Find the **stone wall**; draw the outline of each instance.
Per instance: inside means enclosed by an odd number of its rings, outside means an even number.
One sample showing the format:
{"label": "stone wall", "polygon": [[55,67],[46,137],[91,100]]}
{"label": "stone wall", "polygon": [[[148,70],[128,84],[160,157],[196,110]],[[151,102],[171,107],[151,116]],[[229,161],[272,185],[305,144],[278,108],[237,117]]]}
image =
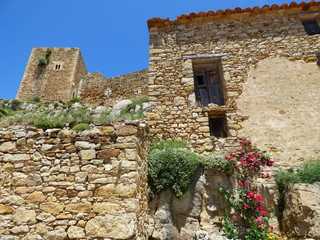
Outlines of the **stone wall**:
{"label": "stone wall", "polygon": [[[84,77],[87,73],[86,67],[81,55],[80,49],[76,48],[38,48],[33,48],[17,95],[17,99],[25,101],[30,100],[36,97],[39,97],[44,100],[49,101],[67,100],[71,99],[75,87],[80,79]],[[44,65],[39,65],[39,58],[45,58],[47,49],[51,50],[49,61]]]}
{"label": "stone wall", "polygon": [[132,122],[127,124],[121,123],[108,126],[97,127],[90,131],[78,132],[56,129],[44,131],[29,127],[15,126],[0,130],[0,233],[1,239],[24,240],[44,239],[48,240],[71,239],[146,239],[146,225],[148,204],[147,199],[147,191],[145,151],[144,140],[146,136],[146,127],[141,123]]}
{"label": "stone wall", "polygon": [[107,79],[101,73],[96,73],[88,74],[80,84],[79,89],[78,96],[82,99],[88,104],[94,106],[103,105],[107,106],[111,106],[120,101],[124,99],[136,99],[147,96],[148,86],[148,69],[143,70]]}
{"label": "stone wall", "polygon": [[[193,179],[188,191],[179,199],[174,196],[170,190],[168,190],[156,196],[150,203],[149,231],[150,238],[156,240],[191,239],[209,239],[221,239],[222,231],[222,218],[225,212],[229,207],[219,190],[221,187],[232,191],[235,183],[233,178],[225,174],[215,170],[205,169],[200,169]],[[278,192],[274,179],[260,180],[259,185],[260,193],[263,197],[267,210],[276,213],[276,208]],[[277,219],[273,216],[270,220],[271,225],[276,227],[276,232],[279,232]],[[201,234],[209,237],[205,238],[196,237]],[[303,221],[307,219],[302,217]],[[292,225],[288,227],[291,229]]]}
{"label": "stone wall", "polygon": [[[261,98],[257,104],[253,99],[245,103],[251,105],[246,107],[238,101],[240,96],[252,93],[257,82],[262,86],[271,86],[264,83],[268,81],[262,73],[255,72],[252,88],[243,93],[244,86],[248,81],[249,71],[254,69],[266,61],[272,61],[273,58],[280,59],[277,63],[277,68],[287,72],[293,66],[295,61],[301,61],[310,65],[301,72],[297,71],[290,72],[291,83],[282,83],[289,80],[278,75],[272,76],[272,83],[279,82],[279,86],[294,85],[290,87],[297,89],[291,92],[299,91],[300,84],[295,84],[310,75],[314,84],[308,88],[306,83],[302,95],[307,95],[311,92],[318,92],[320,88],[320,82],[314,82],[315,78],[319,78],[319,71],[316,66],[316,53],[320,48],[320,35],[307,35],[301,22],[300,17],[301,9],[276,10],[258,13],[244,13],[171,21],[165,20],[161,23],[149,21],[150,41],[149,84],[149,96],[151,107],[147,115],[152,134],[158,137],[166,137],[190,140],[197,152],[224,151],[229,151],[235,146],[237,137],[253,137],[252,127],[258,125],[263,126],[263,132],[259,133],[258,146],[270,151],[275,147],[268,144],[272,136],[273,126],[267,123],[277,121],[280,115],[269,114],[273,109],[291,109],[295,106],[303,110],[308,104],[308,114],[298,114],[291,117],[299,122],[307,122],[313,119],[318,119],[320,112],[317,98],[307,99],[311,102],[304,101],[297,106],[295,101],[290,101],[290,96],[283,95],[288,89],[271,88],[266,91],[262,96],[269,101],[268,106],[273,105],[272,109],[265,107],[261,109]],[[193,74],[193,59],[200,59],[210,61],[220,61],[222,69],[222,82],[225,86],[224,90],[225,106],[210,105],[206,107],[199,106],[195,100],[195,92]],[[225,114],[227,122],[227,138],[220,138],[210,137],[210,130],[207,116]],[[299,137],[300,148],[303,150],[305,141],[315,129],[302,127]],[[276,135],[281,137],[283,146],[288,144],[285,130],[280,128]],[[287,147],[276,150],[282,153],[281,157],[289,152]],[[289,97],[285,104],[292,106],[283,108],[282,99]],[[253,110],[262,117],[256,119],[251,115]],[[319,147],[313,146],[311,153],[319,152]],[[274,69],[263,69],[271,75]],[[319,5],[311,11],[319,11]],[[266,138],[260,138],[264,134],[268,134]],[[319,131],[319,126],[315,125],[316,131]],[[310,150],[303,156],[308,157]],[[244,112],[248,107],[252,110]],[[319,137],[311,141],[319,141]],[[261,87],[258,93],[263,93]],[[249,116],[250,122],[246,122]]]}

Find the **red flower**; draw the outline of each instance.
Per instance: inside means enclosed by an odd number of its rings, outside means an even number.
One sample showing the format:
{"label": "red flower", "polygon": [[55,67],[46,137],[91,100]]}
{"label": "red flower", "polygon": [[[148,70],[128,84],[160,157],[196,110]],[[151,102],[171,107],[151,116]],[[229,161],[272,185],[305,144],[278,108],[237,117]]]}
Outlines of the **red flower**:
{"label": "red flower", "polygon": [[254,199],[255,194],[250,192],[249,194],[248,192],[248,196],[252,199]]}
{"label": "red flower", "polygon": [[237,216],[233,215],[232,217],[235,221],[237,218]]}
{"label": "red flower", "polygon": [[251,207],[247,204],[243,206],[246,208],[250,208]]}
{"label": "red flower", "polygon": [[261,214],[264,215],[268,214],[268,212],[266,211],[261,211]]}
{"label": "red flower", "polygon": [[244,185],[243,182],[239,181],[238,184],[239,186],[243,186]]}
{"label": "red flower", "polygon": [[271,228],[269,229],[274,230],[274,227],[272,226],[269,227]]}

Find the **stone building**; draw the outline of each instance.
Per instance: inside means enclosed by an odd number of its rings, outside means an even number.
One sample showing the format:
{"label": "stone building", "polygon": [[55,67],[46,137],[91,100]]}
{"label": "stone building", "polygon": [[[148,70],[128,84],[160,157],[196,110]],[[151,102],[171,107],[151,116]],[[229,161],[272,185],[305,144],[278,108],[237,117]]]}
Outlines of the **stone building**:
{"label": "stone building", "polygon": [[308,3],[296,3],[242,9],[212,11],[182,15],[175,20],[155,18],[148,20],[150,36],[149,85],[149,97],[152,108],[147,114],[152,133],[156,136],[189,140],[198,152],[225,151],[233,148],[239,137],[249,137],[261,148],[272,153],[276,159],[281,159],[284,165],[288,163],[292,164],[301,159],[319,154],[320,108],[320,69],[317,65],[320,49],[319,21],[320,17],[320,2],[312,1]]}
{"label": "stone building", "polygon": [[320,2],[312,1],[308,3],[296,3],[241,9],[241,8],[196,13],[184,14],[174,20],[155,18],[148,20],[150,36],[150,49],[149,68],[144,70],[108,79],[99,73],[88,73],[78,48],[38,48],[34,48],[25,72],[17,97],[22,100],[28,100],[38,96],[47,101],[65,100],[78,96],[90,105],[104,105],[109,106],[120,100],[138,98],[148,95],[151,107],[146,116],[153,136],[188,140],[196,151],[203,153],[215,151],[230,151],[236,146],[239,137],[249,137],[262,149],[272,153],[277,158],[291,164],[308,157],[319,154],[320,108],[319,58],[320,46],[319,36]]}
{"label": "stone building", "polygon": [[30,100],[36,97],[49,101],[67,100],[75,96],[76,87],[81,79],[88,73],[79,48],[41,48],[37,47],[33,48],[18,92],[17,99],[24,100]]}
{"label": "stone building", "polygon": [[100,105],[110,106],[115,102],[127,98],[139,98],[147,96],[148,73],[147,69],[111,78],[107,78],[98,72],[88,73],[87,69],[79,48],[43,48],[37,47],[32,49],[30,57],[17,95],[17,99],[26,101],[38,97],[43,100],[52,102],[62,100],[70,100],[71,98],[78,97],[85,101],[89,105],[95,106]]}

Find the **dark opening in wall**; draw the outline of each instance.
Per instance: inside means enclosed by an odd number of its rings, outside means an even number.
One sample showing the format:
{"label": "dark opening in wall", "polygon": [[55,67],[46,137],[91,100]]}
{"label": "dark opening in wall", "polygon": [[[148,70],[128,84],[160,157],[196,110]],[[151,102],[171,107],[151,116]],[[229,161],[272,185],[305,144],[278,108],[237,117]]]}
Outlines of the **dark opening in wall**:
{"label": "dark opening in wall", "polygon": [[216,115],[214,116],[209,116],[209,121],[210,135],[219,138],[223,138],[227,137],[226,116],[224,115]]}
{"label": "dark opening in wall", "polygon": [[224,97],[224,85],[222,81],[222,76],[221,74],[222,70],[221,64],[219,60],[209,59],[194,59],[193,62],[194,82],[196,99],[197,103],[201,106],[208,106],[209,103],[213,103],[220,106],[225,104]]}
{"label": "dark opening in wall", "polygon": [[303,20],[302,23],[307,34],[309,35],[313,35],[320,34],[320,28],[319,23],[317,19],[313,19],[309,20]]}
{"label": "dark opening in wall", "polygon": [[55,69],[58,70],[60,69],[61,65],[60,64],[56,64]]}

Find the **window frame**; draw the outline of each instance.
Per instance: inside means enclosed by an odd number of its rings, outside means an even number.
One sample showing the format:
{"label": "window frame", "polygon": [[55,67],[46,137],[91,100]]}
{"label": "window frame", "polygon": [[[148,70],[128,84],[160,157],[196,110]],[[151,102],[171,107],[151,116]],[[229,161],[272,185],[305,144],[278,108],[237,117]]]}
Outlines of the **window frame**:
{"label": "window frame", "polygon": [[[192,61],[193,69],[193,76],[194,80],[195,94],[196,102],[201,106],[207,106],[211,103],[216,104],[219,106],[225,105],[226,100],[225,95],[226,97],[225,90],[225,85],[224,80],[222,74],[222,67],[220,59],[196,59]],[[203,81],[201,85],[199,80],[201,76]]]}

